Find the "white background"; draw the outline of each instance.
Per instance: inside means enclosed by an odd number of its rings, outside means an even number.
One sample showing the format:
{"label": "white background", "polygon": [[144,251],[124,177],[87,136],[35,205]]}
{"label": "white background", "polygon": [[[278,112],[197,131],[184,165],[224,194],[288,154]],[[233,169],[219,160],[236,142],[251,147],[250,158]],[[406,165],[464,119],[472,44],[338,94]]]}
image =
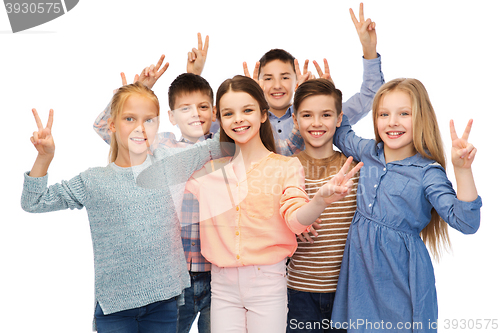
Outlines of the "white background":
{"label": "white background", "polygon": [[[53,21],[21,33],[12,34],[5,9],[0,8],[0,111],[2,115],[1,174],[2,178],[0,240],[1,332],[90,332],[93,312],[93,256],[86,211],[67,211],[33,215],[22,212],[20,202],[24,172],[30,169],[37,153],[28,139],[36,128],[30,109],[36,107],[45,123],[50,107],[56,111],[53,132],[58,150],[50,168],[49,184],[70,178],[89,167],[106,165],[108,147],[92,130],[92,122],[109,100],[113,89],[121,84],[119,72],[124,71],[130,79],[144,67],[153,63],[164,53],[171,66],[155,87],[165,116],[168,108],[167,91],[170,82],[185,69],[187,52],[197,44],[196,32],[210,35],[210,47],[204,75],[215,90],[223,80],[242,73],[242,61],[247,61],[250,68],[270,48],[284,48],[302,61],[328,59],[335,82],[347,98],[359,89],[362,75],[361,46],[347,10],[351,7],[358,11],[357,1],[174,1],[164,1],[82,0],[72,11]],[[499,111],[498,101],[500,68],[498,64],[498,18],[500,3],[494,0],[461,2],[443,1],[369,1],[365,1],[365,14],[377,23],[378,47],[386,81],[399,77],[415,77],[422,81],[428,90],[436,112],[447,152],[450,146],[448,122],[453,117],[460,134],[469,118],[475,118],[470,141],[479,149],[473,168],[478,189],[483,201],[481,227],[475,235],[467,236],[450,230],[453,251],[445,254],[435,266],[439,305],[440,332],[461,331],[444,328],[453,319],[483,319],[483,329],[461,329],[486,333],[484,318],[500,320],[498,215],[493,207],[498,206],[497,148],[493,141],[498,133]],[[358,133],[366,137],[374,137],[369,115],[356,126]],[[449,178],[454,182],[453,169],[448,167]],[[163,124],[169,123],[164,115]]]}

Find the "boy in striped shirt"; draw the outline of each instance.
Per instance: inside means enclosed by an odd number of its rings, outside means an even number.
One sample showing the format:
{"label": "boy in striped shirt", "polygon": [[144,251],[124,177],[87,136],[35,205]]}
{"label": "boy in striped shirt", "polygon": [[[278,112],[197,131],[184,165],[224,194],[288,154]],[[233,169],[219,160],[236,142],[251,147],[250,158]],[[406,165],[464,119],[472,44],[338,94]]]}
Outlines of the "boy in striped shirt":
{"label": "boy in striped shirt", "polygon": [[[288,319],[287,332],[337,332],[330,326],[330,320],[339,272],[348,231],[352,219],[356,209],[356,197],[359,174],[353,177],[354,185],[350,194],[343,199],[331,204],[321,215],[321,227],[316,230],[317,236],[307,237],[309,241],[298,242],[298,248],[288,263]],[[304,140],[305,150],[295,155],[301,162],[304,168],[306,193],[312,198],[319,188],[339,172],[347,157],[333,148],[332,139],[336,129],[342,121],[342,94],[331,81],[324,79],[308,80],[299,86],[295,93],[293,120]]]}

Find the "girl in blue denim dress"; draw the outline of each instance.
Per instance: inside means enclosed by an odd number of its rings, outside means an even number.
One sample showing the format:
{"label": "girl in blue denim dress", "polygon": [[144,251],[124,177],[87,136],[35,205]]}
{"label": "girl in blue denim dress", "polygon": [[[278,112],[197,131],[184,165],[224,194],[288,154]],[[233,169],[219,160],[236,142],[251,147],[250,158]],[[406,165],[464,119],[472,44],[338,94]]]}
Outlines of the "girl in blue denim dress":
{"label": "girl in blue denim dress", "polygon": [[452,161],[457,183],[457,193],[453,188],[445,173],[445,157],[435,114],[424,86],[417,79],[396,79],[383,85],[374,98],[373,111],[376,140],[363,139],[355,135],[346,117],[335,133],[334,144],[345,154],[365,163],[360,174],[358,189],[357,209],[347,238],[332,317],[332,325],[354,332],[392,331],[407,332],[437,332],[437,301],[433,268],[425,243],[437,258],[442,245],[449,245],[447,224],[465,234],[475,233],[479,226],[481,201],[476,189],[471,169],[476,150],[467,140],[473,120],[468,123],[462,138],[457,137],[452,120],[450,126],[452,142]]}

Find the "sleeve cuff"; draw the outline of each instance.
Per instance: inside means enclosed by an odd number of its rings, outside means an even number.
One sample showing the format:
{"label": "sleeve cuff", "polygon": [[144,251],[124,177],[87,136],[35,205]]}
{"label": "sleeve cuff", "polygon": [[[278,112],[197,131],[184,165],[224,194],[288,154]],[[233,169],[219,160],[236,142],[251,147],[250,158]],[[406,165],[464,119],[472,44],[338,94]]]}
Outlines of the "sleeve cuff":
{"label": "sleeve cuff", "polygon": [[377,58],[373,59],[365,59],[364,56],[362,57],[363,61],[364,73],[369,74],[376,74],[381,72],[381,57],[379,53],[377,53]]}
{"label": "sleeve cuff", "polygon": [[29,175],[30,171],[26,171],[24,175],[24,186],[23,184],[24,189],[30,192],[33,192],[40,193],[44,192],[47,187],[48,179],[48,174],[42,177],[30,177]]}

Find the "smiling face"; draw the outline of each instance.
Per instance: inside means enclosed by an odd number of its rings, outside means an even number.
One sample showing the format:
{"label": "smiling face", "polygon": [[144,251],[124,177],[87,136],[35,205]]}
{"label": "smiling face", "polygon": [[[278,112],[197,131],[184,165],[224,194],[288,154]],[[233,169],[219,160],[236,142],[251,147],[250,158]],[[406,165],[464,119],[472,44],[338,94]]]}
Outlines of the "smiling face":
{"label": "smiling face", "polygon": [[170,121],[174,125],[178,125],[183,137],[192,142],[196,142],[205,135],[209,134],[212,121],[215,120],[215,113],[213,109],[210,97],[201,91],[187,93],[176,97],[174,107],[175,109],[168,112]]}
{"label": "smiling face", "polygon": [[332,139],[335,133],[337,125],[339,127],[342,120],[342,112],[338,113],[335,106],[335,98],[330,95],[314,95],[304,99],[300,104],[298,109],[293,116],[295,123],[298,127],[305,144],[305,150],[308,155],[314,158],[325,158],[331,156],[333,153]]}
{"label": "smiling face", "polygon": [[409,94],[400,90],[395,90],[382,96],[376,115],[376,127],[380,138],[384,143],[384,152],[387,163],[397,160],[402,160],[408,157],[413,156],[416,152],[413,142],[412,102]]}
{"label": "smiling face", "polygon": [[109,119],[109,128],[115,134],[118,148],[118,154],[115,163],[120,166],[125,167],[142,163],[145,159],[149,148],[154,140],[157,132],[159,123],[158,118],[159,110],[152,100],[134,93],[125,101],[121,113],[114,119]]}
{"label": "smiling face", "polygon": [[239,146],[257,142],[261,140],[259,132],[262,123],[266,122],[267,116],[266,111],[262,112],[257,101],[252,96],[245,92],[237,92],[230,90],[221,97],[218,107],[220,108],[221,126],[227,135]]}
{"label": "smiling face", "polygon": [[264,89],[265,97],[270,107],[270,111],[274,113],[278,116],[284,114],[290,105],[293,97],[293,94],[297,84],[297,77],[294,71],[292,64],[284,62],[280,60],[274,60],[269,62],[260,69],[260,74],[259,79],[262,79],[264,84],[263,89]]}

